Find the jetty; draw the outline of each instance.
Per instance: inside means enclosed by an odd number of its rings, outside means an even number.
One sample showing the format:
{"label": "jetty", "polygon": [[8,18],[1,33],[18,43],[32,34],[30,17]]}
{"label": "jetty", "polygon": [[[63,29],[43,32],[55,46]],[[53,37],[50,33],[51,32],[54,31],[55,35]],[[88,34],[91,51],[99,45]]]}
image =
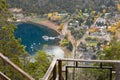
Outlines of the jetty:
{"label": "jetty", "polygon": [[63,39],[64,37],[64,35],[60,35],[55,37],[52,37],[50,36],[45,35],[41,37],[45,40],[45,41],[58,39]]}

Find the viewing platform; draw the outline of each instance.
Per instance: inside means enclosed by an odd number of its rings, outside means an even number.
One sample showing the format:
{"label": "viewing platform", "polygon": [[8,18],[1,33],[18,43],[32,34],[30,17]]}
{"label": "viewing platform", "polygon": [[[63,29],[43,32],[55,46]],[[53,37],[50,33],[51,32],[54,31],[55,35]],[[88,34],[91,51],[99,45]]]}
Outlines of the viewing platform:
{"label": "viewing platform", "polygon": [[[73,59],[64,58],[62,59],[54,59],[48,69],[46,73],[43,78],[38,79],[40,80],[120,80],[120,61],[118,60],[89,60]],[[36,80],[33,78],[17,66],[1,53],[0,54],[0,59],[4,61],[6,63],[10,65],[13,69],[17,71],[27,79],[25,80]],[[10,80],[7,76],[7,75],[2,74],[1,76],[0,74],[0,79],[3,80]]]}

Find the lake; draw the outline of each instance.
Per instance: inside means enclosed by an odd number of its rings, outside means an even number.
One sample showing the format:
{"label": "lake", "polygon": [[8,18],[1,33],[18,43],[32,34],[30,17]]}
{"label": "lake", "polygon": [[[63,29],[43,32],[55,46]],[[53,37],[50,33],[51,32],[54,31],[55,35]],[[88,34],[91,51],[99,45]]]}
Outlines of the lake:
{"label": "lake", "polygon": [[[25,45],[26,47],[26,51],[30,52],[28,53],[32,55],[33,55],[39,50],[46,50],[46,52],[53,54],[55,54],[53,50],[57,50],[55,49],[62,51],[60,47],[58,45],[60,40],[57,38],[50,40],[52,39],[48,40],[45,40],[43,37],[43,36],[56,37],[59,35],[57,32],[47,27],[41,25],[29,23],[21,23],[17,24],[18,27],[15,31],[15,37],[17,38],[21,38],[22,42],[21,40],[21,44]],[[64,54],[62,53],[64,52],[60,53],[60,54]],[[62,57],[64,56],[62,55],[61,55]]]}

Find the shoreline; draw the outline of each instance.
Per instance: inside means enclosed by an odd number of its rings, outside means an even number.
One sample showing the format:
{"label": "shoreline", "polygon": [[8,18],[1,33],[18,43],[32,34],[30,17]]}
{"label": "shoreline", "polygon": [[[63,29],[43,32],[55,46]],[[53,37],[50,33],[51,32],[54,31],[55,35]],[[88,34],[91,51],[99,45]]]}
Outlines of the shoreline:
{"label": "shoreline", "polygon": [[[33,22],[35,21],[28,21],[39,25],[42,25],[53,30],[54,30],[61,35],[62,35],[62,33],[66,33],[66,30],[65,30],[61,33],[58,29],[59,29],[60,26],[59,26],[55,23],[48,20],[42,20],[44,21],[39,21]],[[63,47],[59,45],[58,45],[64,52],[64,57],[67,57],[65,58],[71,57],[71,53],[72,54],[70,50],[65,47]],[[69,37],[70,37],[70,36],[69,35]]]}
{"label": "shoreline", "polygon": [[53,22],[46,20],[44,21],[40,21],[39,24],[45,26],[54,30],[58,32],[59,33],[61,32],[58,31],[59,27],[59,26]]}
{"label": "shoreline", "polygon": [[[32,21],[28,21],[39,25],[42,25],[46,27],[54,30],[61,35],[62,35],[62,33],[58,31],[59,27],[58,25],[53,22],[52,22],[48,20],[45,20],[37,22]],[[65,58],[71,57],[71,53],[72,54],[70,50],[65,47],[63,47],[59,45],[58,45],[64,52],[64,57],[67,57]]]}
{"label": "shoreline", "polygon": [[48,20],[38,21],[34,22],[36,21],[30,21],[32,20],[28,21],[24,21],[27,22],[34,23],[40,25],[42,25],[46,27],[56,31],[57,33],[61,34],[58,29],[59,29],[59,25],[55,24],[55,23]]}
{"label": "shoreline", "polygon": [[[55,24],[55,23],[48,20],[42,20],[42,21],[32,21],[32,20],[28,20],[26,21],[26,20],[22,20],[21,22],[18,22],[18,23],[22,23],[23,22],[23,23],[33,23],[33,24],[42,25],[46,27],[51,29],[57,32],[57,33],[61,35],[62,33],[58,30],[59,29],[59,25]],[[71,55],[71,52],[67,49],[65,47],[62,47],[62,46],[58,45],[64,51],[64,57],[68,57],[68,55]],[[70,54],[69,53],[70,53]],[[70,56],[69,57],[70,57]]]}

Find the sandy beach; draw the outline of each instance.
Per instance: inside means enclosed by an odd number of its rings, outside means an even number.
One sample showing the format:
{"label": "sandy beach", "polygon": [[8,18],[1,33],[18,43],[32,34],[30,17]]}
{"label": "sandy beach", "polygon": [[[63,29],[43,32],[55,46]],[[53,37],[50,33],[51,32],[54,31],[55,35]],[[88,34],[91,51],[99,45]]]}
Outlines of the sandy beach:
{"label": "sandy beach", "polygon": [[58,32],[59,33],[61,32],[58,31],[59,27],[56,23],[55,23],[48,20],[44,20],[46,21],[41,21],[37,23],[48,27],[49,28],[50,28]]}

